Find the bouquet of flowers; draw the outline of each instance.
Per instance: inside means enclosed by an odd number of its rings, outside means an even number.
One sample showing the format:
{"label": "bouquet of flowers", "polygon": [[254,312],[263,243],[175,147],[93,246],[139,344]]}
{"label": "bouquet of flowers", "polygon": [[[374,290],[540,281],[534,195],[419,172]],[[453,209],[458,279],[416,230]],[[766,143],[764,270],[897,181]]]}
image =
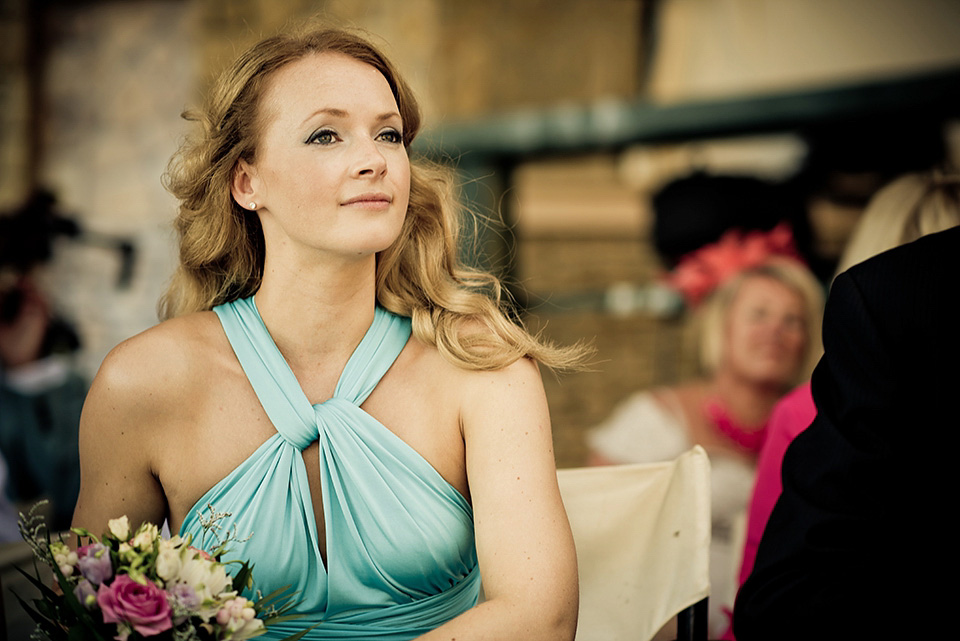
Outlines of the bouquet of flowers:
{"label": "bouquet of flowers", "polygon": [[[74,550],[58,536],[53,541],[35,507],[26,515],[21,514],[19,526],[22,536],[32,548],[36,560],[50,567],[59,590],[46,585],[40,576],[21,571],[41,593],[32,606],[17,595],[18,600],[37,624],[37,632],[52,641],[220,641],[248,639],[264,633],[270,624],[296,617],[288,612],[295,604],[283,588],[254,602],[240,595],[241,590],[252,586],[252,566],[243,561],[220,561],[230,543],[237,540],[234,531],[219,537],[219,522],[226,514],[210,511],[210,517],[203,521],[204,533],[216,534],[216,548],[209,553],[192,546],[190,536],[164,539],[154,524],[144,524],[132,532],[126,515],[108,522],[109,530],[98,538],[80,527],[72,530],[80,542]],[[226,572],[228,564],[237,566],[232,576]],[[306,630],[287,639],[293,641],[306,634]]]}

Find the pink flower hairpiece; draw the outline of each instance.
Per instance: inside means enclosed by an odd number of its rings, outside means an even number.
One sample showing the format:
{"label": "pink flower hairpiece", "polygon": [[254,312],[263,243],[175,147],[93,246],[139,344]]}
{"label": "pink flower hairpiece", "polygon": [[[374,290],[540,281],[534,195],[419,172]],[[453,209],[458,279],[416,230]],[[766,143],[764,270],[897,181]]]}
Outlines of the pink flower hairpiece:
{"label": "pink flower hairpiece", "polygon": [[754,230],[746,233],[737,229],[728,230],[716,243],[708,244],[684,256],[676,267],[664,278],[667,284],[680,292],[691,306],[696,305],[719,286],[742,271],[763,265],[776,256],[791,258],[803,262],[795,247],[791,227],[786,223],[781,223],[769,231]]}

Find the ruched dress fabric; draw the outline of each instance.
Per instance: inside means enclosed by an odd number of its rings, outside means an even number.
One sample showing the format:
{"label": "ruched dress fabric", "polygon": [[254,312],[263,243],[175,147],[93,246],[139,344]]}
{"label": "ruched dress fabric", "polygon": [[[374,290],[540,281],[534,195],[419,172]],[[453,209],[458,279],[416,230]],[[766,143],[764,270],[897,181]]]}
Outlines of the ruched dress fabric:
{"label": "ruched dress fabric", "polygon": [[[410,640],[435,628],[477,604],[480,587],[471,506],[420,454],[360,407],[401,352],[410,335],[410,320],[377,307],[371,326],[344,367],[332,398],[312,406],[263,323],[251,297],[214,308],[243,368],[277,433],[265,441],[250,457],[206,493],[188,513],[180,530],[199,542],[202,535],[201,518],[212,510],[231,513],[221,524],[250,539],[231,546],[229,557],[253,562],[255,588],[245,594],[251,598],[288,585],[296,594],[298,619],[273,626],[260,640],[280,639],[314,625],[304,639],[316,641],[342,639]],[[326,545],[326,566],[319,553],[316,521],[301,450],[318,440]]]}

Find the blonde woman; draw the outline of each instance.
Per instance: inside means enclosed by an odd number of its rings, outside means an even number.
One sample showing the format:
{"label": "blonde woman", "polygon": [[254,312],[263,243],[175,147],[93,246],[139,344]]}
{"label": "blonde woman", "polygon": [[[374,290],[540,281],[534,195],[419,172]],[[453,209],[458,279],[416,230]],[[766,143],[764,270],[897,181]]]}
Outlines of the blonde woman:
{"label": "blonde woman", "polygon": [[[812,274],[795,259],[772,255],[732,273],[705,298],[698,309],[701,365],[707,376],[674,386],[637,392],[622,402],[605,421],[589,433],[590,464],[645,463],[672,459],[695,444],[703,446],[711,458],[713,535],[711,545],[711,636],[719,636],[726,628],[735,597],[738,545],[733,528],[745,511],[754,476],[755,459],[765,437],[767,421],[776,402],[794,384],[808,376],[820,353],[819,330],[823,299],[822,288]],[[720,244],[736,255],[752,255],[740,245],[724,239]]]}
{"label": "blonde woman", "polygon": [[[73,523],[97,531],[124,512],[133,523],[168,521],[173,532],[196,534],[205,505],[230,514],[227,524],[252,538],[231,551],[255,563],[255,589],[265,593],[289,584],[298,594],[301,619],[277,627],[264,638],[278,638],[316,624],[305,639],[573,639],[578,601],[576,556],[556,482],[549,417],[536,362],[561,368],[577,365],[584,351],[547,346],[507,319],[500,307],[497,280],[457,264],[456,214],[446,172],[408,158],[408,149],[421,124],[416,101],[390,62],[368,41],[343,30],[317,30],[265,39],[243,54],[221,77],[204,109],[192,115],[201,131],[184,145],[169,171],[168,186],[179,199],[180,266],[160,307],[166,321],[120,345],[107,357],[92,387],[81,422],[82,487]],[[481,570],[486,601],[477,607]]]}

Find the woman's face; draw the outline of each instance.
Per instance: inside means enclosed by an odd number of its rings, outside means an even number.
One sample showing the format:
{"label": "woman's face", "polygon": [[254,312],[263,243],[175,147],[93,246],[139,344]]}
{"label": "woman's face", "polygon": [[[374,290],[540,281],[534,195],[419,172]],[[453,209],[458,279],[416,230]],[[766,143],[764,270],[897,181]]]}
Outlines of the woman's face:
{"label": "woman's face", "polygon": [[807,338],[803,298],[798,292],[771,277],[759,275],[749,277],[742,283],[730,306],[727,317],[725,349],[721,364],[736,375],[756,383],[787,385],[797,374],[803,359]]}
{"label": "woman's face", "polygon": [[[410,183],[409,161],[402,140],[402,121],[394,97],[384,76],[372,66],[340,53],[313,54],[280,68],[270,80],[261,103],[262,134],[253,164],[241,163],[234,185],[234,196],[243,207],[254,201],[262,223],[268,256],[276,256],[276,252],[314,253],[318,250],[347,257],[366,256],[385,249],[398,237],[408,206]],[[237,188],[248,188],[246,194]]]}

